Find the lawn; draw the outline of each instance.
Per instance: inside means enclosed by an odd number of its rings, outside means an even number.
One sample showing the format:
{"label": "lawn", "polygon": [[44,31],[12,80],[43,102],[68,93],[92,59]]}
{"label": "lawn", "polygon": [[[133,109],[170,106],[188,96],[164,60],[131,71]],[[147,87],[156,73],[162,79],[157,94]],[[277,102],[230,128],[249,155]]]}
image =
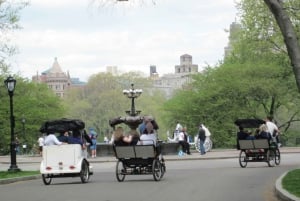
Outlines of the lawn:
{"label": "lawn", "polygon": [[300,198],[300,169],[296,169],[287,173],[283,179],[282,180],[282,184],[283,188],[292,194]]}
{"label": "lawn", "polygon": [[5,179],[18,177],[31,176],[40,174],[40,172],[38,171],[24,171],[14,172],[4,171],[0,171],[0,179]]}

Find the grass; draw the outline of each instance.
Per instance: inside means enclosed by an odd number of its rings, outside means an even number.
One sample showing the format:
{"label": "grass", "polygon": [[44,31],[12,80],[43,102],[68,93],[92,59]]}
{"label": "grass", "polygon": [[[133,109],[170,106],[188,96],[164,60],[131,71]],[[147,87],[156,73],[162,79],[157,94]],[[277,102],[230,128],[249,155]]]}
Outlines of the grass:
{"label": "grass", "polygon": [[300,169],[296,169],[287,173],[283,179],[282,180],[282,187],[290,193],[300,198]]}
{"label": "grass", "polygon": [[31,176],[40,174],[40,172],[38,171],[24,171],[14,172],[4,171],[0,171],[0,179],[4,179],[13,178],[20,177]]}

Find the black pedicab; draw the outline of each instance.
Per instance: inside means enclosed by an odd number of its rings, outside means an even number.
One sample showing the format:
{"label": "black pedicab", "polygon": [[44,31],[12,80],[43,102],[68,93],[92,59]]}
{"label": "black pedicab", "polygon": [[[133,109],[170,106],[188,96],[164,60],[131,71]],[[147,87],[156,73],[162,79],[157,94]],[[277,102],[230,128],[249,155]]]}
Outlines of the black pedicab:
{"label": "black pedicab", "polygon": [[[86,149],[82,149],[82,145],[78,144],[66,144],[62,145],[43,146],[43,157],[42,161],[40,165],[40,173],[42,174],[42,178],[45,185],[50,185],[52,178],[65,177],[80,177],[82,183],[86,183],[89,179],[93,172],[92,167],[88,161],[87,156]],[[85,125],[83,121],[76,119],[66,119],[61,119],[44,122],[40,128],[40,132],[45,133],[59,133],[67,131],[79,131],[81,135],[86,141],[90,142],[89,136],[85,133],[84,129]]]}
{"label": "black pedicab", "polygon": [[[278,146],[276,142],[272,142],[267,139],[238,139],[238,135],[237,138],[237,149],[240,150],[239,159],[239,163],[242,168],[246,167],[248,162],[267,162],[269,167],[273,167],[280,164],[280,152]],[[257,129],[260,125],[265,124],[265,121],[260,119],[239,119],[234,122],[238,127],[253,129]]]}
{"label": "black pedicab", "polygon": [[[117,158],[116,171],[115,170],[117,180],[120,182],[124,181],[125,177],[128,175],[153,175],[154,181],[160,181],[164,174],[166,170],[166,166],[165,165],[164,160],[161,154],[159,142],[154,142],[147,145],[137,145],[119,146],[113,145],[113,149],[116,157]],[[143,117],[137,116],[128,116],[124,118],[120,117],[110,120],[110,126],[114,127],[118,124],[123,123],[127,125],[132,129],[136,129],[143,121]],[[153,122],[157,127],[158,129],[156,122]]]}

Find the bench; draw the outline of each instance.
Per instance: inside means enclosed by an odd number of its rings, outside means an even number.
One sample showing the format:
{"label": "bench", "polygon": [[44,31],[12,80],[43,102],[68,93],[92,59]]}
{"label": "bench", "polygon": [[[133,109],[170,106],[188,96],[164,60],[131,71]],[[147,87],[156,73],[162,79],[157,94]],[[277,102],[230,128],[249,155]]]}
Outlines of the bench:
{"label": "bench", "polygon": [[156,155],[156,147],[155,149],[154,145],[137,145],[135,146],[114,146],[115,155],[117,159],[122,159],[139,158],[154,158]]}
{"label": "bench", "polygon": [[269,141],[266,139],[257,139],[253,140],[239,140],[239,145],[241,150],[252,149],[250,150],[263,149],[269,149]]}

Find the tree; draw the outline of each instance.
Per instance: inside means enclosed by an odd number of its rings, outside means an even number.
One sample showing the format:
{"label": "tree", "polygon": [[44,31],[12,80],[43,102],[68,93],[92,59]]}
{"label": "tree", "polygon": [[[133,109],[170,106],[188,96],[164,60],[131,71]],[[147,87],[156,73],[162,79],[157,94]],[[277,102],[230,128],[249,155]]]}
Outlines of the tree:
{"label": "tree", "polygon": [[130,89],[133,82],[134,88],[143,90],[142,95],[135,100],[135,104],[136,110],[140,110],[142,111],[141,115],[151,115],[157,118],[158,123],[162,122],[160,116],[161,106],[165,99],[161,93],[152,89],[151,87],[151,80],[146,79],[144,76],[137,72],[132,72],[124,74],[118,76],[114,76],[109,73],[99,73],[92,76],[85,87],[81,89],[75,89],[69,92],[66,99],[64,100],[65,104],[68,109],[68,116],[81,119],[86,122],[86,126],[95,128],[100,136],[109,135],[112,130],[109,125],[109,120],[120,116],[122,117],[127,116],[125,112],[126,110],[130,110],[131,106],[131,101],[123,95],[122,91],[125,89]]}
{"label": "tree", "polygon": [[1,36],[0,41],[0,70],[3,72],[7,72],[8,68],[5,64],[5,59],[10,56],[16,52],[16,49],[13,44],[10,43],[9,34],[12,31],[21,27],[18,24],[20,17],[19,15],[20,11],[29,3],[23,2],[18,2],[5,0],[1,0],[0,3],[0,32]]}
{"label": "tree", "polygon": [[[284,5],[284,1],[280,0],[264,0],[265,3],[268,7],[274,16],[277,23],[283,36],[284,40],[286,46],[293,70],[295,77],[298,89],[300,92],[300,47],[299,40],[292,22],[288,14]],[[298,0],[294,2],[298,3],[298,7],[292,8],[290,8],[296,11],[300,9]],[[286,5],[288,5],[289,1],[287,1]],[[299,23],[299,19],[298,17],[298,21]]]}
{"label": "tree", "polygon": [[[26,143],[28,146],[28,150],[31,149],[36,142],[40,133],[39,131],[40,127],[44,121],[53,119],[60,118],[65,115],[65,111],[61,103],[60,98],[55,95],[45,84],[34,83],[27,80],[16,75],[13,76],[17,81],[16,87],[14,93],[14,106],[15,128],[15,133],[19,138],[21,143]],[[10,138],[9,131],[10,127],[9,108],[9,98],[8,93],[6,88],[2,85],[0,89],[0,103],[0,139],[1,137],[0,146],[1,148],[0,153],[5,154],[9,151],[9,146]],[[3,83],[5,78],[4,76],[0,76],[0,82]],[[24,133],[23,129],[22,120],[24,117],[25,121],[24,127],[25,131]]]}

